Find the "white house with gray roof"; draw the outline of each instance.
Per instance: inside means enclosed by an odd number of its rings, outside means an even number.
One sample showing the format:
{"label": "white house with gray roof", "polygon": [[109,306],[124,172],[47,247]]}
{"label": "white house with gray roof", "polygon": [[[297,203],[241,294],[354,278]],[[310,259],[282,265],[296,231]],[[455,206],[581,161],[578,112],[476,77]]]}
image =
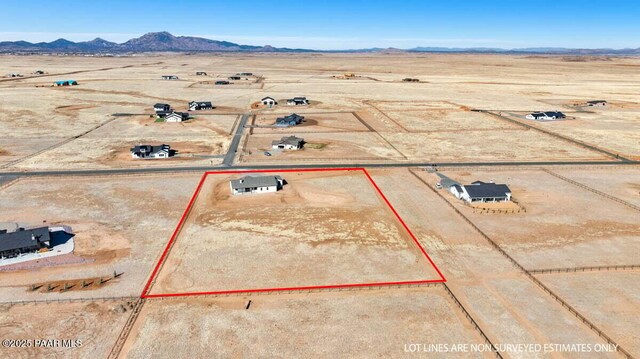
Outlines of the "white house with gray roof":
{"label": "white house with gray roof", "polygon": [[304,144],[304,138],[299,138],[295,136],[289,136],[287,137],[283,137],[279,140],[272,141],[272,149],[298,150],[302,148]]}
{"label": "white house with gray roof", "polygon": [[497,202],[510,201],[512,193],[508,186],[505,184],[488,183],[480,181],[476,181],[469,185],[465,185],[453,184],[449,189],[451,193],[459,199],[469,202]]}
{"label": "white house with gray roof", "polygon": [[284,181],[281,176],[246,176],[241,178],[230,181],[231,194],[235,195],[257,193],[267,193],[276,192],[281,189],[284,184]]}

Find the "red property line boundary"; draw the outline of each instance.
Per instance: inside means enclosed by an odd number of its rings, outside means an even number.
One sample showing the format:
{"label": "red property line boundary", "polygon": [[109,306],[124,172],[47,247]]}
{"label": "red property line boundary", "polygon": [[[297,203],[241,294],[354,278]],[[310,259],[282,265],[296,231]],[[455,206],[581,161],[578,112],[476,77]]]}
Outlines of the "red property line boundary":
{"label": "red property line boundary", "polygon": [[[140,296],[142,298],[179,297],[188,296],[213,295],[243,293],[252,293],[322,289],[383,286],[392,285],[404,285],[434,283],[442,283],[447,281],[439,269],[420,243],[416,237],[386,197],[365,168],[320,168],[308,169],[254,170],[210,171],[204,173],[180,219],[152,272]],[[328,172],[330,171],[361,171],[365,176],[410,236],[416,245],[432,267],[437,273],[440,279],[405,281],[344,284],[309,286],[232,290],[195,292],[173,293],[149,294],[152,286],[169,254],[170,251],[179,234],[208,175],[213,174],[235,174],[258,173],[271,173],[276,172],[280,173],[295,172]]]}

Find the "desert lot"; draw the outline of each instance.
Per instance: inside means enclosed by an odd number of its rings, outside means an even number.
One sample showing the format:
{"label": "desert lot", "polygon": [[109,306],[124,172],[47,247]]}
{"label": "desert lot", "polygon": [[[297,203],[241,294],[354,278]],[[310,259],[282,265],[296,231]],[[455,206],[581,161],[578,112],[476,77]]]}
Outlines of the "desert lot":
{"label": "desert lot", "polygon": [[[300,134],[312,133],[337,147],[313,154],[291,156],[296,163],[377,162],[401,161],[448,162],[600,160],[611,160],[611,156],[583,147],[573,141],[585,142],[626,158],[639,158],[640,143],[637,59],[631,58],[608,58],[604,61],[591,58],[578,62],[560,57],[441,55],[388,55],[246,54],[240,63],[233,55],[185,56],[159,55],[129,57],[87,58],[45,56],[19,57],[3,56],[0,61],[6,72],[29,73],[42,68],[49,74],[15,79],[0,79],[1,107],[7,118],[0,125],[0,132],[12,135],[0,143],[0,165],[4,170],[17,171],[74,167],[89,168],[140,167],[131,158],[116,159],[121,152],[143,141],[174,143],[199,156],[173,159],[183,166],[218,166],[222,161],[215,157],[227,153],[234,124],[229,120],[243,113],[257,115],[253,125],[269,125],[278,116],[296,112],[308,116],[309,122],[289,131]],[[472,109],[526,113],[539,110],[561,110],[574,113],[576,120],[533,124],[544,130],[564,136],[565,140],[477,112]],[[184,110],[192,100],[213,102],[216,108],[205,113],[193,112],[196,120],[179,125],[154,123],[146,119],[156,102],[170,103],[176,110]],[[260,127],[245,131],[244,143],[255,144],[240,149],[238,161],[282,164],[281,158],[267,160],[254,155],[265,135],[277,136],[289,130]],[[247,85],[215,86],[214,80],[246,69],[260,76],[260,82]],[[266,96],[281,100],[297,96],[306,96],[312,101],[310,106],[288,106],[282,103],[271,109],[250,106]],[[611,102],[610,108],[575,108],[573,103],[605,98]],[[67,78],[78,80],[79,86],[50,87],[52,81]],[[347,71],[361,76],[352,81],[338,80],[332,77]],[[180,80],[170,81],[160,79],[163,74],[176,74]],[[406,75],[420,79],[419,83],[401,83]],[[196,76],[195,71],[206,71],[210,76]],[[563,78],[561,83],[550,84],[550,79]],[[113,114],[129,114],[133,116],[113,118]]]}
{"label": "desert lot", "polygon": [[244,174],[228,175],[208,175],[157,279],[151,294],[244,290],[350,284],[431,280],[438,281],[440,277],[402,226],[376,192],[363,173],[359,171],[334,171],[330,172],[298,172],[254,174],[250,175],[281,175],[287,183],[281,191],[256,196],[230,194],[229,179],[239,178]]}
{"label": "desert lot", "polygon": [[[30,73],[41,68],[47,75],[0,79],[0,222],[72,226],[76,250],[59,261],[0,271],[0,337],[19,338],[82,339],[83,347],[51,350],[0,348],[1,357],[141,358],[196,357],[451,357],[451,353],[406,350],[408,344],[608,344],[602,333],[635,357],[640,356],[640,339],[635,331],[640,315],[640,166],[623,160],[640,160],[640,59],[631,57],[588,57],[440,54],[153,54],[117,57],[51,56],[0,56],[3,73]],[[468,207],[445,190],[436,188],[440,173],[465,185],[477,180],[508,184],[517,203],[504,212]],[[268,166],[288,182],[280,192],[261,195],[231,196],[228,181],[244,174],[223,172],[245,166]],[[192,119],[182,123],[161,123],[152,118],[154,103],[167,103],[184,112],[189,101],[212,101],[216,109],[190,112]],[[129,153],[130,146],[169,143],[178,155],[168,160],[133,160]],[[606,352],[527,353],[502,350],[504,358],[617,358],[622,353]],[[283,166],[365,167],[383,194],[383,198],[362,171],[286,172]],[[269,289],[426,280],[423,284],[275,291]],[[289,134],[305,138],[306,146],[300,151],[271,151],[271,142]],[[528,112],[559,110],[572,117],[562,121],[539,122],[521,119]],[[290,128],[273,128],[275,118],[293,113],[304,115],[307,122]],[[246,70],[258,76],[217,87],[215,81]],[[437,271],[395,215],[396,210],[437,267]],[[494,358],[494,353],[465,351],[455,355],[464,358]],[[306,95],[310,106],[287,106],[285,99]],[[595,98],[609,101],[605,108],[575,105]],[[268,95],[280,102],[273,109],[254,105]],[[206,169],[217,172],[206,176],[192,206],[187,207]],[[78,80],[78,86],[51,87],[53,80]],[[338,78],[346,71],[357,74],[352,80]],[[178,75],[179,81],[161,80],[166,74]],[[437,173],[423,164],[439,163]],[[421,82],[401,82],[407,76]]]}

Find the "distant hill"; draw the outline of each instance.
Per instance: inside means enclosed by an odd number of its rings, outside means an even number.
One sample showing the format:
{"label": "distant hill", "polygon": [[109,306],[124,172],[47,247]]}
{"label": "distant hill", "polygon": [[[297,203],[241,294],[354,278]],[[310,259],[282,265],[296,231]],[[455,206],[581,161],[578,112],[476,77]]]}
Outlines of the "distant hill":
{"label": "distant hill", "polygon": [[153,52],[163,52],[167,51],[180,52],[221,52],[225,51],[232,52],[244,51],[253,52],[308,52],[312,50],[300,49],[276,48],[268,45],[262,46],[241,45],[232,42],[212,40],[198,37],[182,36],[175,36],[167,32],[153,32],[127,41],[121,44],[110,42],[100,38],[84,42],[74,42],[64,39],[60,39],[50,42],[31,43],[26,41],[0,42],[0,52],[29,52],[102,53]]}
{"label": "distant hill", "polygon": [[551,54],[574,55],[640,55],[640,48],[634,49],[586,49],[552,48],[547,47],[537,48],[506,49],[494,48],[459,48],[437,47],[416,47],[411,49],[379,48],[344,50],[333,50],[325,51],[305,49],[278,48],[267,45],[263,46],[243,45],[225,41],[221,41],[189,36],[175,36],[167,32],[152,32],[119,44],[99,38],[90,41],[76,42],[60,39],[50,42],[31,43],[26,41],[0,42],[0,53],[128,53],[151,52],[356,52],[379,53],[424,52],[433,53],[494,53],[517,54]]}

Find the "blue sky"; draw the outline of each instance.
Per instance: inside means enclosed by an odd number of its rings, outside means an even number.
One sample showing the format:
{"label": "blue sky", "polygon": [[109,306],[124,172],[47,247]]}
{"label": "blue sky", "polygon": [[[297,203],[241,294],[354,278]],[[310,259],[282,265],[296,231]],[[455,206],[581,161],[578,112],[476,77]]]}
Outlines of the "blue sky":
{"label": "blue sky", "polygon": [[435,1],[428,0],[364,1],[359,0],[341,1],[332,0],[316,1],[273,1],[136,0],[1,0],[2,20],[0,24],[0,41],[26,40],[31,41],[50,41],[62,37],[75,41],[88,40],[99,37],[119,43],[148,32],[168,31],[176,35],[191,35],[254,45],[265,45],[322,49],[341,49],[379,47],[409,48],[419,46],[519,48],[524,47],[579,47],[586,48],[609,47],[613,48],[640,47],[640,0],[532,1],[479,0]]}

